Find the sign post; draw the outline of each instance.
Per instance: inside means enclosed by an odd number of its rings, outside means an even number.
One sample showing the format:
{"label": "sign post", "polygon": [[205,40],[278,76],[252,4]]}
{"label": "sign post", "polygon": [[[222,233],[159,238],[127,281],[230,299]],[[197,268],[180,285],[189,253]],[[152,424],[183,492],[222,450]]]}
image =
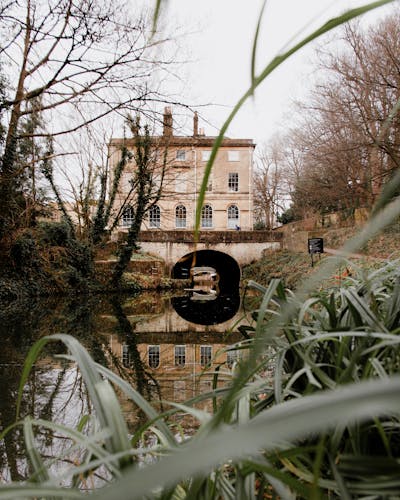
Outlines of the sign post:
{"label": "sign post", "polygon": [[308,253],[310,254],[311,258],[311,264],[313,268],[314,261],[313,260],[313,256],[314,254],[318,254],[320,259],[320,253],[324,253],[323,244],[323,238],[309,238],[308,241]]}

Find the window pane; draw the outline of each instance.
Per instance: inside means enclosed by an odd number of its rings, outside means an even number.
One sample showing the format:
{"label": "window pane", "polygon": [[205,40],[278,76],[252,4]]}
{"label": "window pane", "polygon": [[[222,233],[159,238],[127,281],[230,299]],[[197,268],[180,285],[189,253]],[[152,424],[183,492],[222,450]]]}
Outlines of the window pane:
{"label": "window pane", "polygon": [[239,210],[237,206],[236,205],[232,205],[228,207],[228,228],[231,229],[238,229],[239,227]]}
{"label": "window pane", "polygon": [[178,205],[176,208],[175,215],[175,222],[176,228],[185,228],[186,226],[186,207],[182,205]]}
{"label": "window pane", "polygon": [[127,344],[123,344],[122,347],[122,351],[121,355],[122,359],[122,365],[125,367],[129,368],[131,365],[130,355],[129,351],[129,347]]}
{"label": "window pane", "polygon": [[208,161],[211,155],[211,151],[207,150],[203,151],[202,152],[202,161]]}
{"label": "window pane", "polygon": [[176,160],[182,161],[186,160],[186,151],[182,150],[178,150],[177,152],[176,150]]}
{"label": "window pane", "polygon": [[228,180],[228,190],[237,192],[239,186],[238,173],[229,173]]}
{"label": "window pane", "polygon": [[125,227],[130,227],[133,221],[134,216],[134,212],[132,207],[128,206],[124,209],[122,216],[121,225]]}
{"label": "window pane", "polygon": [[160,347],[157,345],[152,345],[154,346],[149,346],[148,351],[148,361],[149,367],[154,368],[158,368],[160,364]]}
{"label": "window pane", "polygon": [[209,205],[204,205],[201,212],[201,226],[204,228],[210,228],[213,226],[213,222],[212,217],[213,219],[212,207]]}
{"label": "window pane", "polygon": [[239,351],[235,350],[233,351],[228,351],[227,354],[227,364],[230,369],[232,367],[234,363],[238,361],[240,357],[239,355]]}
{"label": "window pane", "polygon": [[212,347],[210,346],[201,346],[200,349],[200,362],[203,367],[207,366],[211,364],[212,351]]}
{"label": "window pane", "polygon": [[185,358],[186,350],[185,345],[178,345],[176,346],[175,347],[175,365],[178,366],[184,366],[185,364]]}
{"label": "window pane", "polygon": [[149,226],[152,228],[159,228],[160,226],[160,208],[156,205],[152,207],[151,207],[149,211]]}

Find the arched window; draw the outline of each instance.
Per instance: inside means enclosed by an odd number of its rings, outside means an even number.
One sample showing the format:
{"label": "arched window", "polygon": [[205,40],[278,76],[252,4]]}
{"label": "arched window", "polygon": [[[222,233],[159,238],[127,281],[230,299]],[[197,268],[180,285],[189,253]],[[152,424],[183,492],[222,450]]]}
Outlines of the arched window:
{"label": "arched window", "polygon": [[213,227],[213,211],[211,206],[209,205],[205,205],[202,207],[201,214],[201,227],[204,228],[209,228]]}
{"label": "arched window", "polygon": [[125,227],[129,227],[132,225],[134,216],[134,211],[132,207],[128,205],[124,210],[122,214],[122,216],[121,225]]}
{"label": "arched window", "polygon": [[160,226],[160,219],[161,215],[159,206],[155,205],[150,208],[149,213],[149,227],[152,228],[159,228]]}
{"label": "arched window", "polygon": [[176,207],[175,214],[175,224],[176,228],[186,228],[186,207],[183,205],[179,205]]}
{"label": "arched window", "polygon": [[150,368],[158,368],[160,365],[160,346],[158,345],[149,345],[148,348],[148,364]]}
{"label": "arched window", "polygon": [[228,208],[227,212],[228,222],[228,229],[238,229],[239,227],[239,210],[237,206],[235,205],[230,205]]}

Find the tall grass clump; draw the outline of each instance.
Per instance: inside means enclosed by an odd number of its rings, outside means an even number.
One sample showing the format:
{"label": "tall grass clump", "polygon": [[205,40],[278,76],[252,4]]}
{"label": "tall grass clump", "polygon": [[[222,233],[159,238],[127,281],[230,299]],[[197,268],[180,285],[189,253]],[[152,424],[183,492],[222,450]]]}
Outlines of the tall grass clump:
{"label": "tall grass clump", "polygon": [[[399,376],[400,274],[398,262],[387,262],[377,270],[367,273],[353,265],[354,273],[343,286],[321,288],[321,284],[343,260],[336,258],[326,260],[310,278],[294,293],[285,289],[279,280],[273,279],[266,288],[252,281],[248,285],[261,294],[262,299],[248,326],[242,329],[247,339],[231,347],[246,353],[233,369],[229,383],[182,404],[171,403],[169,410],[160,414],[131,386],[112,372],[96,363],[78,341],[67,335],[54,335],[39,340],[30,351],[22,375],[17,405],[17,417],[14,425],[2,431],[3,439],[15,428],[22,429],[30,471],[29,480],[0,485],[0,498],[85,498],[89,488],[94,499],[239,499],[400,498],[400,380]],[[32,368],[44,346],[52,342],[62,342],[68,350],[64,357],[78,367],[86,387],[91,411],[74,427],[21,415],[20,410],[25,386]],[[307,43],[337,26],[388,1],[382,0],[350,11],[330,21],[295,46],[271,61],[258,76],[252,70],[250,86],[224,124],[211,155],[199,200],[201,206],[216,152],[229,125],[242,105],[275,68]],[[346,250],[354,250],[400,215],[400,201],[392,196],[400,183],[399,174],[387,186],[370,221],[361,233],[346,244]],[[54,431],[67,442],[58,455],[46,459],[38,445],[37,433],[44,430]],[[145,417],[141,426],[130,433],[116,393],[131,400]],[[176,436],[167,422],[174,415],[189,415],[197,420],[198,428],[193,436]],[[198,402],[209,402],[208,409],[199,409]],[[252,69],[255,64],[257,35],[254,44]],[[222,366],[215,374],[216,382],[221,372],[228,369]],[[160,11],[163,2],[158,0],[156,11]],[[80,457],[71,463],[71,455]]]}

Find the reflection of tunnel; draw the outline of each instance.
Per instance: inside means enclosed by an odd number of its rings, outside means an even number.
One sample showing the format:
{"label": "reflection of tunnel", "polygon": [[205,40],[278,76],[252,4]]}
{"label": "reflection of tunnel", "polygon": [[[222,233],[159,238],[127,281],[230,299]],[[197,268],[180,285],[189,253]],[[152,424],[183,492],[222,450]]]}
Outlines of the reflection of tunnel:
{"label": "reflection of tunnel", "polygon": [[216,269],[219,276],[219,289],[221,294],[228,293],[237,293],[240,280],[240,268],[236,261],[229,255],[218,251],[210,250],[200,250],[195,253],[188,254],[181,258],[175,265],[172,270],[172,278],[181,279],[189,278],[189,271],[192,266],[210,266]]}
{"label": "reflection of tunnel", "polygon": [[237,312],[240,306],[240,297],[238,293],[230,295],[219,295],[215,300],[206,302],[192,301],[189,296],[184,296],[172,297],[171,303],[176,312],[184,319],[189,322],[202,325],[213,325],[222,323],[231,319]]}

